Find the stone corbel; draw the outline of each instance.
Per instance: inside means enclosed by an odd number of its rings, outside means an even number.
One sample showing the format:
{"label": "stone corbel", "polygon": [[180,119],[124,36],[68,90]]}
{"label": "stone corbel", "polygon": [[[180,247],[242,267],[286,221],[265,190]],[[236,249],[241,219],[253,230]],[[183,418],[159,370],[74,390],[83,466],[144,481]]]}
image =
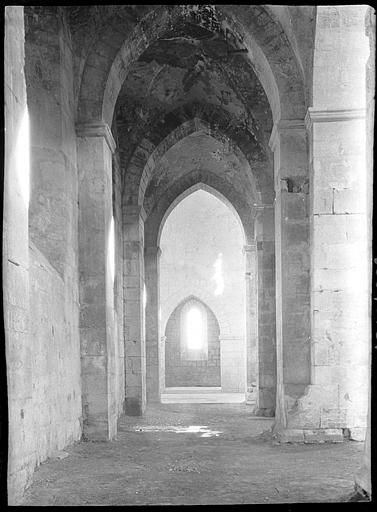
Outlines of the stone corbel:
{"label": "stone corbel", "polygon": [[116,144],[109,126],[107,123],[97,122],[91,122],[87,123],[80,123],[76,124],[76,133],[78,137],[102,137],[105,139],[112,154],[114,154],[116,149]]}
{"label": "stone corbel", "polygon": [[255,241],[254,243],[250,243],[243,246],[243,252],[244,254],[248,253],[252,253],[256,251],[257,247],[257,243]]}
{"label": "stone corbel", "polygon": [[300,131],[305,129],[305,125],[304,120],[296,119],[298,120],[281,120],[275,123],[273,127],[269,141],[269,145],[272,151],[274,152],[276,148],[276,145],[279,139],[279,137],[282,132],[293,131]]}
{"label": "stone corbel", "polygon": [[337,109],[333,110],[325,109],[316,109],[313,107],[309,107],[306,114],[305,119],[305,125],[307,130],[310,131],[314,123],[323,122],[331,122],[348,121],[358,119],[365,119],[366,115],[366,108],[346,109]]}

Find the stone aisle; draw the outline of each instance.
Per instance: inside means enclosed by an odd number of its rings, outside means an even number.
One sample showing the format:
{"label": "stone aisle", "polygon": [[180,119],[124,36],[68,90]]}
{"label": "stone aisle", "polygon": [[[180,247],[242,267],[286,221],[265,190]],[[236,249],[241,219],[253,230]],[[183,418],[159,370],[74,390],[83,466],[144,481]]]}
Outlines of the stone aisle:
{"label": "stone aisle", "polygon": [[350,441],[338,444],[297,445],[293,444],[275,445],[267,433],[272,423],[271,418],[255,418],[250,415],[250,407],[243,404],[167,404],[156,407],[149,406],[144,417],[125,417],[120,421],[117,439],[111,442],[79,443],[66,449],[60,456],[66,458],[50,460],[39,467],[34,476],[34,482],[27,492],[24,502],[25,506],[68,505],[168,505],[281,503],[346,501],[353,492],[354,474],[361,462],[363,443]]}

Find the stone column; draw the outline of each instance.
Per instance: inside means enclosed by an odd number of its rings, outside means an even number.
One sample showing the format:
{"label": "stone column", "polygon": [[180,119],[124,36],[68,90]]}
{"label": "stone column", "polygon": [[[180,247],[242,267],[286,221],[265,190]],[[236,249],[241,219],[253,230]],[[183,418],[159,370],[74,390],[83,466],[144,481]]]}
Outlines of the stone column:
{"label": "stone column", "polygon": [[257,213],[256,222],[257,255],[258,277],[258,356],[259,360],[258,401],[255,413],[261,415],[273,416],[275,411],[276,393],[276,339],[275,324],[276,320],[275,305],[276,300],[275,293],[275,252],[274,229],[274,205],[266,204],[256,206]]}
{"label": "stone column", "polygon": [[127,205],[123,207],[124,281],[124,321],[126,385],[125,412],[129,415],[142,415],[146,406],[146,357],[145,334],[145,313],[143,300],[144,292],[144,230],[145,212],[143,208],[137,205]]}
{"label": "stone column", "polygon": [[108,125],[99,123],[90,123],[76,126],[77,138],[79,181],[79,202],[80,206],[79,225],[80,316],[80,336],[82,371],[83,423],[84,436],[91,440],[107,440],[113,438],[117,430],[117,419],[115,397],[115,352],[114,319],[114,301],[113,278],[111,271],[112,262],[110,260],[112,250],[109,246],[112,211],[112,154],[115,149],[115,143]]}
{"label": "stone column", "polygon": [[159,403],[161,394],[160,383],[160,362],[159,343],[160,337],[159,314],[160,303],[159,290],[159,261],[161,253],[161,249],[157,246],[145,247],[145,267],[146,289],[146,316],[145,320],[146,324],[146,390],[148,403]]}
{"label": "stone column", "polygon": [[[376,47],[376,18],[375,11],[372,7],[368,7],[365,17],[365,33],[369,40],[369,56],[366,65],[366,150],[367,184],[368,224],[367,230],[368,236],[368,255],[370,276],[374,270],[374,280],[377,275],[377,267],[375,263],[373,270],[372,256],[372,219],[373,171],[373,154],[375,105],[375,69]],[[359,493],[371,496],[371,405],[371,384],[370,379],[372,335],[371,323],[369,323],[369,328],[368,337],[370,341],[369,358],[368,366],[369,371],[368,415],[363,457],[360,468],[355,477],[355,488]],[[372,284],[370,279],[370,286],[368,311],[372,310]]]}
{"label": "stone column", "polygon": [[364,440],[368,406],[369,305],[367,213],[366,165],[365,160],[365,111],[361,109],[318,110],[310,108],[306,118],[310,144],[311,206],[310,210],[311,236],[311,382],[303,398],[299,400],[296,409],[287,420],[289,429],[304,429],[304,436],[316,435],[319,439],[342,440],[344,435],[349,435],[351,439]]}
{"label": "stone column", "polygon": [[275,201],[275,268],[276,290],[276,331],[277,385],[275,431],[285,428],[287,423],[286,407],[302,394],[310,378],[310,315],[309,270],[309,228],[307,207],[308,189],[308,166],[306,133],[303,120],[283,120],[274,126],[270,141],[270,145],[274,153]]}
{"label": "stone column", "polygon": [[256,405],[259,387],[259,364],[258,341],[258,283],[257,252],[256,243],[245,245],[243,248],[245,259],[246,298],[246,357],[247,367],[246,371],[247,379],[246,403],[252,405]]}

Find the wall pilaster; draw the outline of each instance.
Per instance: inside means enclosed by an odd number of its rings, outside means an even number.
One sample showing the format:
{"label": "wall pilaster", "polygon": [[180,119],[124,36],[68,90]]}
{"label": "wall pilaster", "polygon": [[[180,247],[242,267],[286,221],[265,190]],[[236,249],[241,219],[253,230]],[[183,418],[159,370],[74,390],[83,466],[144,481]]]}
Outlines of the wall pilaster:
{"label": "wall pilaster", "polygon": [[126,386],[125,413],[131,415],[141,415],[145,411],[146,403],[146,358],[144,288],[145,283],[144,268],[144,230],[145,212],[143,208],[137,205],[128,205],[123,207],[123,237],[124,271],[124,321]]}
{"label": "wall pilaster", "polygon": [[79,182],[79,202],[80,206],[79,225],[79,263],[80,285],[80,334],[82,373],[82,393],[83,399],[84,435],[87,439],[100,440],[113,439],[117,430],[116,392],[115,388],[116,376],[114,318],[114,284],[113,265],[114,249],[111,245],[115,237],[111,235],[112,213],[112,154],[116,146],[107,125],[81,125],[77,126],[77,139]]}

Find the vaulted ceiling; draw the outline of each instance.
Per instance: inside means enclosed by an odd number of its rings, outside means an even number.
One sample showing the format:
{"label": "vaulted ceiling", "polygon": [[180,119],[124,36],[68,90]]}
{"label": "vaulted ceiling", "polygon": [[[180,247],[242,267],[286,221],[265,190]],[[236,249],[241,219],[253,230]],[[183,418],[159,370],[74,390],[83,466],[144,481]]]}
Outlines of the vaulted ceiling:
{"label": "vaulted ceiling", "polygon": [[[238,27],[240,21],[267,46],[271,65],[281,67],[275,79],[284,81],[285,92],[295,98],[295,83],[306,83],[305,95],[309,97],[312,46],[315,12],[312,7],[262,6],[221,6],[220,11],[213,5],[167,7],[163,6],[108,6],[68,7],[77,80],[76,89],[79,96],[81,78],[92,63],[111,62],[116,50],[136,27],[140,27],[139,41],[143,48],[141,52],[136,49],[137,59],[131,58],[116,101],[112,127],[117,143],[126,192],[131,191],[126,202],[141,201],[135,189],[140,186],[146,163],[154,154],[153,173],[148,178],[141,196],[147,210],[153,209],[157,197],[161,196],[185,175],[216,176],[251,206],[257,202],[271,203],[274,197],[272,155],[268,143],[273,125],[272,107],[260,79],[260,70],[255,69],[250,53]],[[181,125],[194,120],[207,126],[181,136],[179,132]],[[144,45],[148,33],[160,35],[150,38],[150,43]],[[173,132],[175,136],[173,144],[165,142]],[[156,28],[153,27],[154,9],[156,13]],[[135,52],[129,44],[125,51]],[[165,154],[161,154],[161,147],[166,147]],[[165,22],[164,32],[159,28]],[[132,164],[139,159],[138,167]]]}

